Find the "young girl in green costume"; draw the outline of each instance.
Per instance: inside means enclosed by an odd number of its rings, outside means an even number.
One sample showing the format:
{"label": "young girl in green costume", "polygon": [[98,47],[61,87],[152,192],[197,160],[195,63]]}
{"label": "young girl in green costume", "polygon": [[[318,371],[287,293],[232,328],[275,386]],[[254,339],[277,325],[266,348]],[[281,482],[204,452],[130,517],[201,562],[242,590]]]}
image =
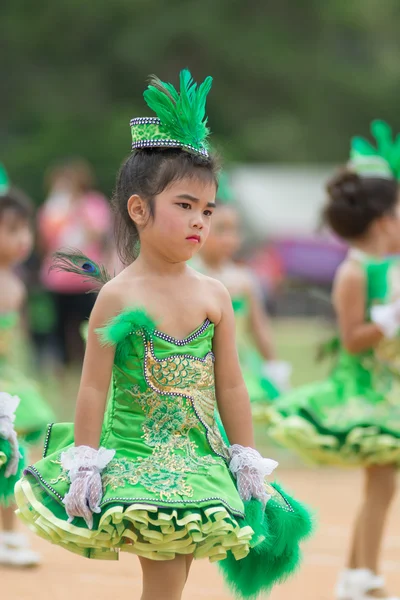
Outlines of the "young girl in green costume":
{"label": "young girl in green costume", "polygon": [[206,242],[200,253],[193,262],[193,266],[201,272],[222,282],[230,293],[235,316],[237,344],[240,364],[252,405],[253,414],[257,413],[259,403],[264,404],[276,398],[283,390],[288,388],[291,366],[283,361],[276,360],[268,319],[262,304],[259,291],[249,270],[236,264],[233,259],[241,245],[239,215],[233,201],[233,194],[226,173],[221,173],[218,181],[217,204],[210,233]]}
{"label": "young girl in green costume", "polygon": [[[180,91],[154,77],[143,97],[158,117],[132,119],[133,152],[120,169],[115,189],[116,239],[122,260],[128,266],[101,289],[89,322],[88,336],[74,427],[69,424],[54,425],[48,429],[43,460],[25,470],[25,476],[15,487],[20,516],[41,536],[73,552],[90,558],[117,559],[120,550],[138,555],[143,570],[143,600],[180,600],[193,557],[221,561],[228,581],[242,597],[253,598],[293,571],[299,559],[299,541],[310,532],[310,517],[305,508],[265,480],[277,463],[261,457],[254,447],[249,400],[235,351],[234,318],[229,294],[219,282],[202,275],[185,265],[206,240],[216,202],[216,160],[208,153],[205,102],[212,80],[208,77],[198,88],[187,70],[180,75]],[[60,254],[58,264],[64,262],[70,270],[107,280],[105,271],[79,255]],[[215,399],[231,445],[225,445],[215,420]],[[107,401],[110,380],[112,388]]]}
{"label": "young girl in green costume", "polygon": [[333,302],[338,320],[340,341],[336,364],[328,380],[298,389],[280,399],[266,412],[270,422],[269,433],[284,445],[295,450],[305,459],[318,464],[363,467],[365,471],[364,499],[355,524],[347,568],[340,575],[337,587],[337,599],[342,600],[366,600],[372,598],[389,598],[382,577],[378,576],[378,562],[385,521],[395,490],[396,469],[400,466],[400,337],[400,262],[398,258],[386,258],[398,248],[400,233],[400,207],[397,181],[400,177],[400,144],[392,142],[391,131],[385,123],[378,121],[371,126],[379,146],[377,150],[363,139],[355,138],[352,143],[351,160],[347,168],[328,183],[328,201],[324,211],[325,220],[335,233],[349,242],[351,249],[336,275],[333,290]]}
{"label": "young girl in green costume", "polygon": [[10,186],[4,169],[0,167],[0,392],[3,409],[0,408],[0,463],[4,463],[0,470],[0,512],[2,527],[0,534],[0,565],[29,566],[37,564],[39,560],[38,555],[30,549],[26,538],[15,531],[16,520],[14,513],[13,500],[14,486],[22,470],[23,464],[15,437],[17,433],[20,440],[31,441],[43,434],[47,425],[53,418],[52,412],[46,406],[34,382],[26,378],[18,366],[18,328],[21,309],[25,299],[25,288],[14,272],[14,268],[25,260],[30,253],[33,239],[31,227],[32,209],[29,201],[22,192]]}

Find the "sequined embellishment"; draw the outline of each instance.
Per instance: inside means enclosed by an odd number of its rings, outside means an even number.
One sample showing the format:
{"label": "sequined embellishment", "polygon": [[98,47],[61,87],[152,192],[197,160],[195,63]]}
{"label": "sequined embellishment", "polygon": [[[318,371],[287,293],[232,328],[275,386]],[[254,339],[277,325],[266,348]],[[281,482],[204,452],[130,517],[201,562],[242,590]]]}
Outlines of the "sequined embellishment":
{"label": "sequined embellishment", "polygon": [[197,418],[205,428],[208,441],[214,452],[226,460],[228,459],[228,450],[222,438],[215,420],[215,408],[216,404],[214,380],[214,355],[210,352],[203,358],[197,358],[188,354],[175,354],[163,359],[156,358],[152,341],[144,336],[145,352],[145,379],[150,388],[160,395],[178,398],[186,398],[190,400],[192,407]]}

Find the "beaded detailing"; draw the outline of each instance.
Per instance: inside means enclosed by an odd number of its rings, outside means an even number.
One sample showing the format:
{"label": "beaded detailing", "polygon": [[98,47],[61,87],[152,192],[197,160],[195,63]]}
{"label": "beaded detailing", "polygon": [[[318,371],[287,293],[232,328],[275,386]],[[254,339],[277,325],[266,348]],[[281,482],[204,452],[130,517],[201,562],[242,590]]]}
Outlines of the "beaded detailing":
{"label": "beaded detailing", "polygon": [[187,345],[202,334],[211,324],[211,322],[207,317],[202,325],[196,330],[192,333],[186,338],[182,339],[175,338],[164,333],[158,330],[155,330],[153,335],[158,338],[168,342],[177,346],[183,346]]}
{"label": "beaded detailing", "polygon": [[[114,496],[108,498],[100,503],[100,507],[104,507],[111,503],[119,502],[128,505],[135,504],[141,502],[158,507],[171,504],[176,508],[177,500],[175,499],[163,499],[156,503],[153,498],[145,497],[134,497]],[[229,510],[230,513],[238,517],[244,518],[244,513],[238,509],[234,508],[225,500],[217,496],[210,496],[197,500],[185,499],[183,504],[195,504],[196,508],[200,504],[214,502],[220,504]],[[39,481],[42,485],[48,489],[62,502],[63,496],[60,494],[52,487],[48,483],[34,466],[31,466],[25,469],[24,474],[29,474]]]}
{"label": "beaded detailing", "polygon": [[52,429],[54,423],[52,423],[48,425],[46,434],[45,439],[43,453],[43,458],[45,458],[46,457]]}
{"label": "beaded detailing", "polygon": [[171,147],[180,148],[200,155],[206,157],[210,156],[207,150],[203,144],[197,147],[176,138],[172,138],[164,127],[160,119],[156,117],[139,117],[131,119],[130,123],[132,138],[132,150],[142,148],[156,148]]}
{"label": "beaded detailing", "polygon": [[268,502],[274,504],[278,507],[286,512],[294,512],[294,510],[285,496],[278,490],[272,485],[268,483],[265,483],[265,488],[267,493],[270,497]]}
{"label": "beaded detailing", "polygon": [[173,139],[162,139],[156,140],[146,139],[144,140],[140,140],[136,142],[132,142],[132,150],[137,149],[143,148],[160,147],[167,147],[184,148],[193,152],[201,155],[207,157],[209,153],[204,149],[200,149],[200,150],[189,144],[183,144],[183,143]]}
{"label": "beaded detailing", "polygon": [[153,124],[160,125],[161,123],[160,119],[156,117],[137,117],[130,120],[130,127],[134,126],[146,124]]}

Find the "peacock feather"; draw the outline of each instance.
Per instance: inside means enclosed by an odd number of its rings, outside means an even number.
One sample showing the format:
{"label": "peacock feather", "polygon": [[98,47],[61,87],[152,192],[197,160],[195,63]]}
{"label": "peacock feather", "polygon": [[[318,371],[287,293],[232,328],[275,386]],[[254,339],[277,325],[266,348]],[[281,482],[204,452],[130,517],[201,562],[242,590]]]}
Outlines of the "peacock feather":
{"label": "peacock feather", "polygon": [[207,139],[210,133],[207,123],[207,117],[205,112],[206,100],[212,85],[212,77],[208,76],[200,86],[193,79],[189,70],[185,69],[180,72],[180,91],[176,90],[172,84],[163,82],[156,76],[151,76],[149,85],[144,94],[144,98],[148,106],[154,111],[161,122],[163,130],[170,138],[175,139],[184,145],[192,146],[196,148],[202,147],[207,148]]}
{"label": "peacock feather", "polygon": [[111,277],[106,268],[92,260],[78,250],[74,249],[67,249],[64,251],[59,251],[54,254],[52,264],[49,270],[63,271],[70,272],[82,276],[85,282],[93,282],[95,285],[94,289],[100,288],[111,279]]}

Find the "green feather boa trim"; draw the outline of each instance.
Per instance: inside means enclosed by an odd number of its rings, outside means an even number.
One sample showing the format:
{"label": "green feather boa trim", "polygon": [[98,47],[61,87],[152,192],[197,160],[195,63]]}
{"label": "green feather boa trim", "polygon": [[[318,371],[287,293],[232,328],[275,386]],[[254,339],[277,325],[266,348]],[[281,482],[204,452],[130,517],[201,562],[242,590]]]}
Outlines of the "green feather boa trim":
{"label": "green feather boa trim", "polygon": [[255,600],[260,594],[270,592],[273,586],[283,582],[297,570],[301,561],[301,552],[299,544],[312,533],[314,527],[313,518],[308,508],[286,494],[275,482],[272,487],[284,498],[291,510],[285,510],[272,496],[263,512],[260,502],[255,500],[245,503],[245,520],[255,531],[252,542],[254,546],[246,557],[237,562],[230,552],[227,559],[218,563],[226,582],[236,596],[246,600]]}

